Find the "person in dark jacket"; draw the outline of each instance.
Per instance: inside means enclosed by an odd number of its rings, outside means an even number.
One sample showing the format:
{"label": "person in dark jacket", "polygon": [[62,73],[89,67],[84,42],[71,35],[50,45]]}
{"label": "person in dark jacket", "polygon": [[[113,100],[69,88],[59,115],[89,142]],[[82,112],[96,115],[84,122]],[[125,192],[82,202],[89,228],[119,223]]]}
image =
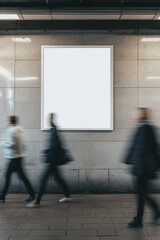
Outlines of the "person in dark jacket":
{"label": "person in dark jacket", "polygon": [[136,132],[131,144],[128,154],[124,163],[133,165],[132,170],[137,179],[136,185],[137,187],[137,214],[135,218],[129,224],[128,222],[128,227],[143,227],[142,222],[144,207],[145,199],[149,203],[152,208],[154,212],[154,216],[153,218],[154,222],[157,222],[159,217],[160,217],[160,213],[158,205],[155,200],[154,200],[147,194],[147,190],[148,184],[150,179],[156,178],[156,172],[159,168],[160,163],[158,151],[159,151],[159,147],[156,138],[153,127],[148,122],[148,108],[137,108],[137,127]]}
{"label": "person in dark jacket", "polygon": [[38,195],[35,201],[26,205],[26,207],[36,207],[40,206],[40,202],[43,195],[47,180],[52,173],[54,177],[57,182],[61,187],[62,188],[64,193],[64,197],[58,201],[61,202],[65,202],[73,200],[71,198],[70,191],[67,185],[63,179],[60,173],[60,171],[57,165],[59,165],[57,163],[61,155],[62,148],[61,145],[61,141],[60,141],[56,127],[54,123],[54,115],[52,112],[49,117],[50,125],[51,125],[50,136],[49,146],[44,152],[46,161],[44,161],[48,164],[47,168],[44,173],[41,180],[40,187],[38,193]]}

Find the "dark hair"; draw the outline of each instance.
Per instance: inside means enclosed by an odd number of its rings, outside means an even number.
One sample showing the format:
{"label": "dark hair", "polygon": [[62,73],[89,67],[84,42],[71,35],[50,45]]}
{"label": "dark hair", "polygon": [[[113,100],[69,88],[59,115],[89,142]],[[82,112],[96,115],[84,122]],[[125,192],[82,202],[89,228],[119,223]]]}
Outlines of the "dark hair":
{"label": "dark hair", "polygon": [[15,115],[10,115],[9,118],[10,123],[13,124],[17,124],[18,120],[18,117]]}

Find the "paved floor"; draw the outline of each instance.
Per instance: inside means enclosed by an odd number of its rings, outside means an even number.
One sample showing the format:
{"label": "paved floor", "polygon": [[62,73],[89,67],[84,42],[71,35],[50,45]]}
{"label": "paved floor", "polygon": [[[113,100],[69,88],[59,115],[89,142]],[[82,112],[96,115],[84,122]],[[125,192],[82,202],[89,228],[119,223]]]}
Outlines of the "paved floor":
{"label": "paved floor", "polygon": [[[126,227],[126,223],[131,220],[135,214],[136,208],[134,195],[124,194],[93,195],[73,195],[73,203],[58,203],[58,200],[62,195],[45,195],[43,199],[41,207],[36,209],[28,209],[24,207],[23,201],[27,196],[24,194],[9,194],[7,197],[6,202],[0,204],[0,240],[63,240],[132,240],[160,240],[160,225],[156,226],[151,225],[150,222],[152,215],[149,207],[145,207],[144,228],[135,230],[129,229]],[[155,197],[160,203],[160,195],[155,195]]]}

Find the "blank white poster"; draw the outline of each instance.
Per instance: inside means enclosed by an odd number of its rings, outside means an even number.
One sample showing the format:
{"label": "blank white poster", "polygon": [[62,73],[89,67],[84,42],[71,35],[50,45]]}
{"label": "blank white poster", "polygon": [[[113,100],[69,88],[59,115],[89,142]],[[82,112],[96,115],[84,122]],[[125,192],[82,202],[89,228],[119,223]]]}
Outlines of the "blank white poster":
{"label": "blank white poster", "polygon": [[113,130],[113,81],[112,77],[113,67],[113,46],[42,46],[42,75],[41,98],[42,98],[41,105],[41,129],[45,130],[49,128],[47,119],[49,113],[56,113],[56,122],[59,129],[66,130]]}

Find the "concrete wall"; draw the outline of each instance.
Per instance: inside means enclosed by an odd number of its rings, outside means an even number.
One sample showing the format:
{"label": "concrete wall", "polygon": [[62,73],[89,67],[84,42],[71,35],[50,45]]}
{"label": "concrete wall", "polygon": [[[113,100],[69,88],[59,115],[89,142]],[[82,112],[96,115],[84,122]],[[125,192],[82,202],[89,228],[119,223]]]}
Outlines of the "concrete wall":
{"label": "concrete wall", "polygon": [[[41,161],[40,155],[40,151],[45,148],[47,133],[40,130],[41,94],[41,45],[73,45],[104,45],[106,44],[114,46],[114,122],[115,130],[111,132],[62,132],[64,138],[75,159],[75,161],[61,168],[65,177],[70,185],[72,192],[95,192],[99,193],[114,192],[130,192],[134,191],[135,180],[129,173],[126,166],[121,162],[125,153],[127,142],[134,126],[133,119],[134,109],[139,106],[150,106],[153,110],[153,117],[155,124],[160,125],[160,36],[110,35],[103,33],[93,32],[61,33],[63,32],[46,35],[0,36],[0,133],[2,133],[6,127],[6,115],[15,113],[20,117],[20,123],[25,130],[25,134],[27,142],[27,148],[26,157],[24,161],[26,172],[36,190],[38,189],[40,175],[45,166]],[[15,192],[25,192],[25,188],[22,182],[13,174],[10,191]],[[0,189],[2,188],[7,161],[3,159],[1,150],[0,155]],[[47,188],[47,192],[60,192],[59,188],[55,183],[53,178],[50,177]],[[29,38],[31,42],[15,42],[16,38]],[[159,191],[160,185],[157,180],[154,190]],[[35,76],[37,79],[26,80],[23,78],[30,78]],[[148,41],[143,41],[145,37]]]}

